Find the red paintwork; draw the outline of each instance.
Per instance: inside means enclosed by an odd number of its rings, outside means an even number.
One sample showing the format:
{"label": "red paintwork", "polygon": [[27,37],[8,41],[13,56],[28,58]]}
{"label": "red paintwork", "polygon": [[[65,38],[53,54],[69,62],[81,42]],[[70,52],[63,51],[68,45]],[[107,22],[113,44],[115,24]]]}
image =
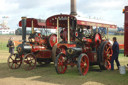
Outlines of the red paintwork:
{"label": "red paintwork", "polygon": [[[78,33],[74,31],[78,31],[78,27],[86,27],[90,26],[88,29],[92,28],[91,26],[106,27],[109,28],[116,28],[116,25],[111,24],[107,24],[90,22],[79,20],[77,20],[78,18],[74,16],[69,15],[65,15],[62,14],[58,15],[57,15],[49,17],[46,21],[46,24],[47,28],[52,28],[56,29],[57,27],[57,19],[59,19],[59,27],[67,29],[68,26],[70,27],[70,35],[69,37],[65,31],[65,35],[64,32],[64,30],[59,33],[61,33],[60,35],[62,39],[63,39],[61,43],[57,43],[57,48],[56,52],[57,58],[56,57],[57,61],[55,63],[55,67],[57,67],[56,69],[58,73],[65,73],[65,69],[66,70],[64,66],[70,65],[73,66],[79,64],[80,67],[78,68],[82,74],[83,75],[87,74],[88,68],[84,67],[87,63],[87,67],[89,67],[89,62],[94,64],[98,64],[102,61],[99,60],[102,59],[104,65],[107,60],[108,65],[105,66],[107,67],[105,68],[110,69],[111,64],[110,66],[109,62],[110,64],[110,57],[112,56],[112,52],[110,48],[109,47],[109,43],[104,47],[103,45],[107,43],[105,42],[104,41],[101,45],[102,38],[100,34],[98,33],[93,36],[81,36],[79,37],[83,39],[74,38],[76,39],[71,39],[72,36],[78,36]],[[71,49],[67,50],[67,48],[75,48],[80,51],[81,54],[87,54],[87,56],[81,56],[84,58],[79,57],[77,54],[74,57],[75,52],[74,55]],[[66,56],[67,61],[64,61],[65,59],[61,57],[64,57],[59,55],[62,53]],[[97,52],[99,56],[99,53],[99,52],[103,52],[100,55],[102,55],[101,58],[100,58],[97,57]],[[70,43],[67,42],[67,38],[70,37],[71,41]],[[66,54],[66,49],[70,54],[68,58]],[[68,18],[69,18],[69,19],[70,24],[68,25],[67,26]],[[99,47],[100,45],[100,50],[104,49],[103,50],[103,51],[98,51]],[[80,61],[78,64],[78,59],[81,58],[82,61],[79,60]],[[71,35],[71,33],[74,33],[74,35]],[[73,55],[74,58],[71,57]],[[69,57],[70,57],[73,59],[70,59]],[[65,38],[65,39],[62,38],[66,37]],[[75,46],[78,45],[78,47]],[[90,59],[89,60],[89,61],[86,60]],[[82,48],[82,53],[81,51]],[[74,28],[76,29],[73,29]],[[61,68],[58,68],[59,67]]]}
{"label": "red paintwork", "polygon": [[39,43],[38,44],[41,46],[43,45],[41,44],[46,44],[47,42],[47,38],[46,36],[43,40],[41,37],[35,37],[35,44]]}
{"label": "red paintwork", "polygon": [[105,24],[92,22],[86,21],[77,20],[77,24],[80,25],[92,26],[101,27],[113,28],[116,29],[118,27],[115,25]]}
{"label": "red paintwork", "polygon": [[41,50],[43,51],[39,51],[37,55],[36,53],[36,57],[39,58],[51,58],[51,54],[52,54],[51,50]]}
{"label": "red paintwork", "polygon": [[[102,39],[101,40],[101,36],[98,32],[95,36],[95,43],[97,44],[101,43]],[[99,41],[99,42],[98,43],[98,41]]]}
{"label": "red paintwork", "polygon": [[126,6],[125,9],[125,16],[124,29],[124,55],[126,55],[127,57],[128,53],[128,6]]}
{"label": "red paintwork", "polygon": [[32,52],[34,52],[46,50],[47,49],[43,46],[32,46]]}
{"label": "red paintwork", "polygon": [[[89,61],[87,56],[85,55],[84,55],[81,60],[80,65],[80,69],[82,73],[82,75],[86,75],[89,69]],[[85,65],[86,63],[86,67]]]}
{"label": "red paintwork", "polygon": [[65,46],[67,48],[76,47],[76,44],[72,44],[64,43],[60,44],[62,43],[58,43],[57,46],[57,48],[62,48],[60,47]]}
{"label": "red paintwork", "polygon": [[[68,17],[73,18],[77,21],[77,25],[88,26],[94,26],[101,27],[112,28],[116,29],[118,27],[116,25],[110,24],[97,23],[92,21],[93,22],[90,22],[85,20],[85,21],[77,19],[77,17],[71,15],[61,14],[59,15],[55,15],[50,17],[46,20],[46,24],[47,28],[52,28],[56,29],[57,25],[57,18],[61,18],[61,17],[65,18],[63,17],[67,18]],[[66,19],[62,21],[60,19],[59,23],[59,27],[67,27],[67,19]]]}
{"label": "red paintwork", "polygon": [[[27,18],[26,21],[26,27],[32,27],[32,20],[33,22],[33,26],[36,28],[45,28],[46,26],[45,22],[41,22],[37,21],[40,19],[31,18]],[[21,27],[22,26],[22,22],[20,20],[19,22],[19,26]]]}
{"label": "red paintwork", "polygon": [[49,43],[52,48],[57,42],[57,35],[55,34],[53,34],[49,36]]}
{"label": "red paintwork", "polygon": [[75,36],[78,37],[78,32],[75,32]]}
{"label": "red paintwork", "polygon": [[89,43],[92,43],[92,39],[88,39],[84,37],[83,36],[83,41],[85,41]]}
{"label": "red paintwork", "polygon": [[[59,15],[55,15],[50,17],[46,20],[46,24],[47,28],[51,28],[54,29],[52,28],[56,29],[57,25],[57,18],[63,17],[64,19],[64,17],[67,18],[69,17],[72,18],[76,19],[74,16],[65,14],[61,14]],[[67,19],[66,19],[62,21],[59,21],[59,27],[63,27],[67,28]]]}
{"label": "red paintwork", "polygon": [[107,43],[104,47],[103,51],[104,49],[104,51],[103,55],[105,60],[104,63],[107,63],[106,67],[109,71],[111,68],[111,64],[110,63],[113,52],[112,48],[110,44],[111,43]]}
{"label": "red paintwork", "polygon": [[124,49],[124,44],[119,44],[119,49]]}
{"label": "red paintwork", "polygon": [[66,55],[65,57],[62,53],[61,55],[59,55],[58,61],[56,69],[59,74],[62,73],[60,74],[64,74],[67,69],[67,66],[65,62],[67,61],[65,59]]}
{"label": "red paintwork", "polygon": [[51,50],[47,50],[45,46],[40,46],[36,45],[38,46],[33,45],[32,47],[32,51],[30,52],[38,52],[36,55],[37,58],[51,58]]}
{"label": "red paintwork", "polygon": [[89,58],[89,62],[93,62],[91,63],[97,62],[97,56],[96,52],[90,52],[92,51],[88,52],[87,54]]}
{"label": "red paintwork", "polygon": [[[49,43],[52,48],[56,43],[57,42],[57,38],[56,34],[52,34],[49,36],[42,36],[39,32],[37,37],[36,35],[34,38],[31,38],[34,39],[34,43],[33,41],[32,44],[30,44],[32,47],[31,53],[32,51],[33,53],[37,52],[36,55],[37,58],[51,58],[51,50],[46,49],[48,48],[47,44]],[[31,40],[32,39],[30,39],[30,40]]]}

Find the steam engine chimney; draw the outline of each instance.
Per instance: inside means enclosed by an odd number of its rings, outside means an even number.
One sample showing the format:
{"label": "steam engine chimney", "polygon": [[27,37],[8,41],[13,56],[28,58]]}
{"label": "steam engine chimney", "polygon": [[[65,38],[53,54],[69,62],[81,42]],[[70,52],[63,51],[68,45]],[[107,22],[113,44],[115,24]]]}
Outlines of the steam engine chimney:
{"label": "steam engine chimney", "polygon": [[22,37],[23,43],[26,42],[26,17],[22,17]]}
{"label": "steam engine chimney", "polygon": [[70,15],[76,16],[77,15],[76,8],[76,0],[71,0],[71,11]]}

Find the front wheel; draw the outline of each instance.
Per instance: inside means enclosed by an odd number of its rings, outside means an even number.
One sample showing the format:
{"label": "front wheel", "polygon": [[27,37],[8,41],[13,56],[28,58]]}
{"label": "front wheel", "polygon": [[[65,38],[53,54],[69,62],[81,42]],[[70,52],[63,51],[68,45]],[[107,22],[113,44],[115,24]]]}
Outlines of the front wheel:
{"label": "front wheel", "polygon": [[9,56],[8,59],[8,64],[9,68],[13,69],[17,69],[21,66],[22,62],[22,57],[21,57],[17,54],[13,54]]}
{"label": "front wheel", "polygon": [[66,60],[66,55],[62,53],[60,53],[57,57],[55,61],[55,68],[57,73],[60,74],[64,74],[65,73],[67,69]]}
{"label": "front wheel", "polygon": [[86,75],[89,69],[89,60],[87,55],[85,54],[81,54],[78,59],[78,65],[77,63],[79,74],[84,76],[85,75]]}

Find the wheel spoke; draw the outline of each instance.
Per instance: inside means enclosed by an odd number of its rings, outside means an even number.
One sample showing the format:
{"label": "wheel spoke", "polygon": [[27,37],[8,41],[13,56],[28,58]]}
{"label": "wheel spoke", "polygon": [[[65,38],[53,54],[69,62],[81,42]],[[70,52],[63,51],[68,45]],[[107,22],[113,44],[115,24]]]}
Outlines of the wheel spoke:
{"label": "wheel spoke", "polygon": [[30,58],[31,61],[36,59],[34,59],[34,58]]}
{"label": "wheel spoke", "polygon": [[[103,51],[101,51],[105,54],[101,57],[103,57],[103,61],[102,61],[104,64],[100,66],[104,67],[100,69],[102,69],[106,68],[106,69],[110,68],[110,65],[108,63],[110,60],[113,52],[112,49],[111,45],[107,42],[102,45],[106,45],[103,47]],[[101,48],[101,50],[102,50],[102,49]]]}
{"label": "wheel spoke", "polygon": [[110,48],[111,47],[107,48],[107,52],[108,52]]}
{"label": "wheel spoke", "polygon": [[16,69],[20,67],[21,65],[21,58],[16,58],[16,55],[18,54],[13,54],[15,55],[11,55],[8,59],[8,64],[9,68],[14,69]]}
{"label": "wheel spoke", "polygon": [[81,63],[84,63],[83,59],[82,58]]}
{"label": "wheel spoke", "polygon": [[13,68],[13,64],[15,63],[12,63],[11,68]]}
{"label": "wheel spoke", "polygon": [[61,74],[65,73],[65,72],[67,68],[66,64],[65,66],[66,59],[65,61],[65,56],[64,55],[66,54],[62,54],[62,53],[56,57],[58,58],[57,62],[54,63],[57,63],[57,66],[55,66],[57,73]]}
{"label": "wheel spoke", "polygon": [[7,63],[11,63],[13,62],[9,62]]}
{"label": "wheel spoke", "polygon": [[[86,75],[88,71],[89,67],[89,65],[88,56],[84,54],[82,56],[81,54],[78,60],[78,65],[79,71],[81,75]],[[79,64],[79,62],[80,62],[80,63]]]}
{"label": "wheel spoke", "polygon": [[63,66],[61,66],[62,71],[63,70]]}
{"label": "wheel spoke", "polygon": [[111,56],[112,56],[112,54],[108,55]]}
{"label": "wheel spoke", "polygon": [[15,69],[16,67],[16,62],[15,64]]}
{"label": "wheel spoke", "polygon": [[24,57],[23,64],[25,70],[32,70],[36,65],[36,59],[34,55],[29,53],[30,54],[28,54]]}
{"label": "wheel spoke", "polygon": [[20,64],[17,64],[17,61],[15,64],[18,65]]}
{"label": "wheel spoke", "polygon": [[11,57],[10,56],[11,60],[15,60]]}
{"label": "wheel spoke", "polygon": [[63,63],[59,62],[59,66],[62,66],[62,64]]}
{"label": "wheel spoke", "polygon": [[81,63],[81,68],[85,67],[84,66],[84,63]]}

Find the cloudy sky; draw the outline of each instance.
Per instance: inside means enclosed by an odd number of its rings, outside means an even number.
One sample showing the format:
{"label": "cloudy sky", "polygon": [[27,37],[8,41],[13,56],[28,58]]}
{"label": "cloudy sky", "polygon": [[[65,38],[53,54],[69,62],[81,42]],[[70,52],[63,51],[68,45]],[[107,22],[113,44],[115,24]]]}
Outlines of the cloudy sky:
{"label": "cloudy sky", "polygon": [[[70,0],[0,0],[0,21],[2,21],[2,17],[4,16],[8,16],[8,26],[12,29],[16,29],[18,26],[18,21],[22,18],[20,17],[25,16],[31,18],[31,17],[34,18],[46,19],[50,16],[57,14],[63,13],[66,14],[70,14]],[[119,26],[123,26],[124,22],[124,15],[122,13],[122,9],[127,5],[128,7],[128,0],[77,0],[77,12],[79,16],[88,17],[94,18],[95,17],[99,18],[103,20],[112,22],[118,25]]]}

